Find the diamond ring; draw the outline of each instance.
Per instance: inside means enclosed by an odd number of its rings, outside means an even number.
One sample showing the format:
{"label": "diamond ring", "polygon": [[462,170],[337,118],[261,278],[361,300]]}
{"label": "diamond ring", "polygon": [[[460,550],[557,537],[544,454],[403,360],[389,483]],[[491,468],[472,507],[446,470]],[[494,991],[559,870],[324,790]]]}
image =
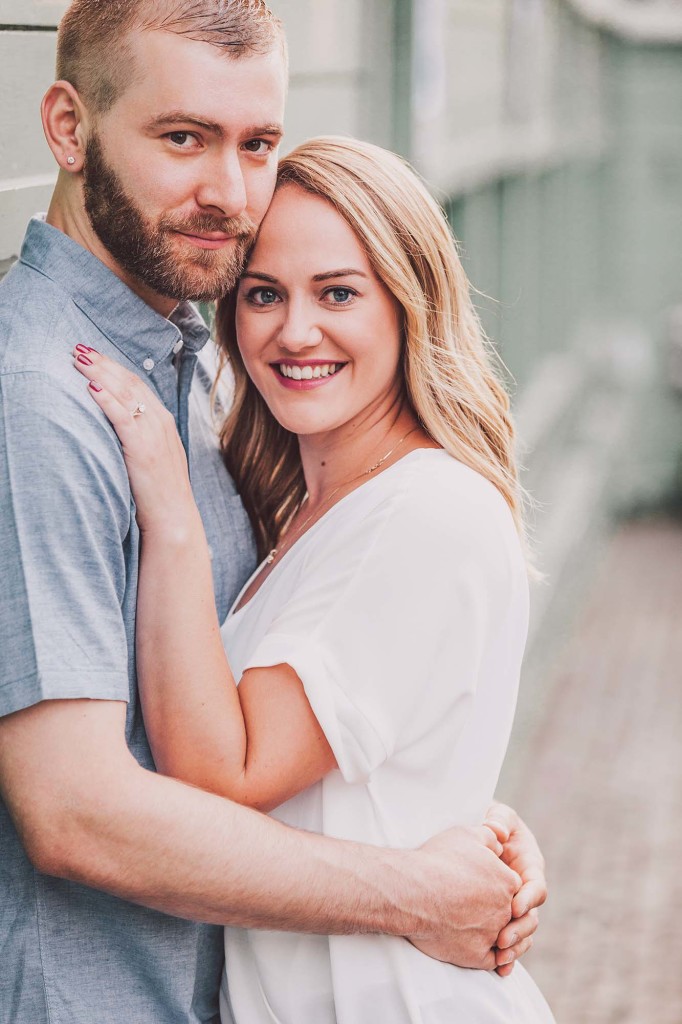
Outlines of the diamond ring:
{"label": "diamond ring", "polygon": [[134,410],[132,412],[132,417],[135,418],[145,413],[146,409],[145,405],[142,403],[138,403]]}

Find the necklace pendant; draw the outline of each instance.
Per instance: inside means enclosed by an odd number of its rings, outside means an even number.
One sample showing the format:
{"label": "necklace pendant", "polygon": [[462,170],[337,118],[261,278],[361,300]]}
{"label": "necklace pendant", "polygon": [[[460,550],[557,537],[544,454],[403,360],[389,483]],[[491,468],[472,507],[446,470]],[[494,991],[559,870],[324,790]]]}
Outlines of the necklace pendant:
{"label": "necklace pendant", "polygon": [[271,564],[275,559],[277,552],[276,548],[270,551],[265,560],[265,564]]}

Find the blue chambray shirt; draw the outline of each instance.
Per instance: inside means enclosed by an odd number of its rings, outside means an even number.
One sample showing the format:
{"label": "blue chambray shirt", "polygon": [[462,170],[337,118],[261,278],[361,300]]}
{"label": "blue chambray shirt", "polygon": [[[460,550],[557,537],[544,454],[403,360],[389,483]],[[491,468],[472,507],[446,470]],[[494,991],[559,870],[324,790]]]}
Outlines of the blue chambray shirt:
{"label": "blue chambray shirt", "polygon": [[[193,307],[183,302],[168,321],[153,311],[93,255],[37,217],[29,225],[20,258],[0,286],[0,716],[48,699],[90,698],[128,701],[126,734],[129,748],[141,765],[154,769],[141,715],[135,674],[134,631],[138,559],[138,530],[120,444],[71,363],[70,351],[79,341],[113,357],[146,379],[173,413],[189,455],[193,487],[212,551],[217,606],[222,619],[255,563],[255,548],[244,508],[221,461],[209,415],[209,376],[197,356],[208,340],[208,331]],[[7,810],[0,801],[0,1021],[4,1024],[192,1024],[217,1020],[223,930],[163,915],[72,883],[38,874],[28,862]]]}

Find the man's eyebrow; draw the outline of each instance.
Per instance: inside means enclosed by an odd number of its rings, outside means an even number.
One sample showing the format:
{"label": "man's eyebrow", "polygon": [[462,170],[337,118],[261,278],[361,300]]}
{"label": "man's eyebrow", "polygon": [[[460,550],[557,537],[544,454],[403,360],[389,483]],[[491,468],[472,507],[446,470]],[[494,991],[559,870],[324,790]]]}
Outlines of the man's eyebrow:
{"label": "man's eyebrow", "polygon": [[251,138],[266,135],[275,136],[279,138],[283,137],[284,133],[284,129],[282,125],[278,123],[270,123],[262,125],[253,125],[246,128],[242,133],[243,137]]}
{"label": "man's eyebrow", "polygon": [[152,131],[159,128],[174,125],[179,123],[186,124],[190,124],[200,127],[220,136],[224,135],[224,130],[219,123],[205,119],[185,111],[177,110],[173,110],[159,115],[146,122],[144,126],[145,130]]}
{"label": "man's eyebrow", "polygon": [[[163,127],[168,127],[179,124],[191,124],[209,132],[220,138],[225,137],[225,128],[219,123],[182,110],[172,110],[159,115],[146,122],[143,127],[147,131],[153,131]],[[275,123],[248,126],[241,134],[247,138],[251,138],[264,135],[280,137],[284,134],[282,125]]]}

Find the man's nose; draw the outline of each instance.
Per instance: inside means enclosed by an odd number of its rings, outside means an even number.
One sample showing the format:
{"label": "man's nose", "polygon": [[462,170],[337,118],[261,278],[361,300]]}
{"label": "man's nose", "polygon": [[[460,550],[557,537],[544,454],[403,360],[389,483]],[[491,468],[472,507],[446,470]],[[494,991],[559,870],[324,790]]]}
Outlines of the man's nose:
{"label": "man's nose", "polygon": [[242,167],[237,153],[231,152],[205,166],[205,178],[196,190],[196,200],[203,209],[211,208],[226,217],[237,217],[243,214],[247,207],[248,199]]}

